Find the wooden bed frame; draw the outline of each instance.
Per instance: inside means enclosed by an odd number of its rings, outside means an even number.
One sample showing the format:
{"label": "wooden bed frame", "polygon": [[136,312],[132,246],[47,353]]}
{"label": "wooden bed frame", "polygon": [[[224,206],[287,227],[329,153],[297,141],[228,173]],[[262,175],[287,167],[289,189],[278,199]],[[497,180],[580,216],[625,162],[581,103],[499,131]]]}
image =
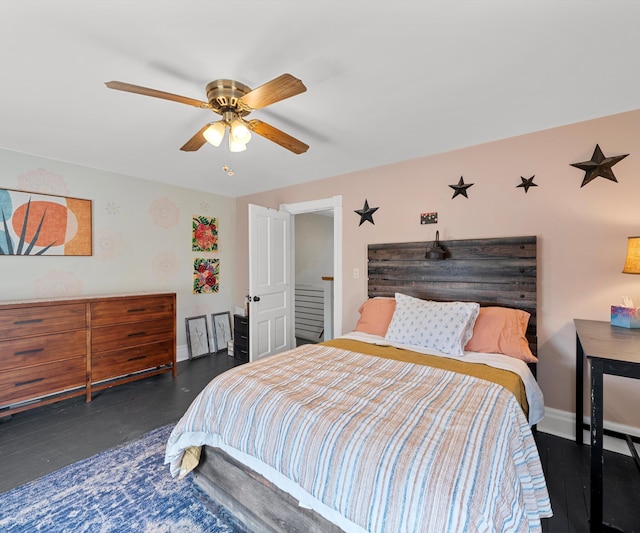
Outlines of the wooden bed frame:
{"label": "wooden bed frame", "polygon": [[[440,241],[446,252],[444,260],[425,260],[426,251],[433,246],[433,242],[378,244],[368,245],[368,297],[393,296],[398,292],[424,299],[443,301],[474,301],[483,306],[499,306],[523,309],[531,314],[527,336],[533,353],[537,354],[536,326],[537,322],[537,240],[535,236],[502,238]],[[204,446],[201,462],[194,472],[194,482],[205,494],[203,501],[216,510],[216,504],[221,505],[247,526],[248,531],[288,533],[338,533],[342,530],[315,512],[298,506],[297,500],[219,449]],[[530,366],[535,377],[535,364]]]}

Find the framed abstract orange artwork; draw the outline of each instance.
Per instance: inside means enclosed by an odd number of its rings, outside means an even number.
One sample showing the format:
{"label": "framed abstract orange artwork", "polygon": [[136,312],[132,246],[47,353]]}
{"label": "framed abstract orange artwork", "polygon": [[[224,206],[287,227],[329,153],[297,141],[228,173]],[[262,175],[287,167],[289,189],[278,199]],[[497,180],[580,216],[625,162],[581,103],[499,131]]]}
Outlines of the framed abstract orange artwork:
{"label": "framed abstract orange artwork", "polygon": [[88,200],[5,189],[0,189],[0,255],[88,256],[92,256],[92,202]]}

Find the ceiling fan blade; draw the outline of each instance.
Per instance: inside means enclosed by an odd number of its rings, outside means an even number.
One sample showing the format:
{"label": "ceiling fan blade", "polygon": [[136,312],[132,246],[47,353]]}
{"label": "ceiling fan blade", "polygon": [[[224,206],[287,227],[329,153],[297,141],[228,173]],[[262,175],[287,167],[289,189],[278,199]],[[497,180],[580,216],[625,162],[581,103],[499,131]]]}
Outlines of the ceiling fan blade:
{"label": "ceiling fan blade", "polygon": [[295,138],[268,124],[262,121],[256,119],[249,121],[249,126],[252,131],[285,148],[297,154],[305,153],[308,150],[309,146]]}
{"label": "ceiling fan blade", "polygon": [[304,92],[307,90],[302,81],[289,74],[282,74],[282,75],[262,85],[246,94],[240,98],[239,102],[241,106],[245,106],[251,109],[259,109]]}
{"label": "ceiling fan blade", "polygon": [[197,151],[206,143],[206,139],[203,135],[204,131],[210,126],[210,124],[206,124],[190,139],[179,149],[187,152],[193,151]]}
{"label": "ceiling fan blade", "polygon": [[200,108],[212,109],[209,103],[194,99],[170,93],[140,86],[118,81],[110,81],[104,83],[108,88],[159,98],[185,104]]}

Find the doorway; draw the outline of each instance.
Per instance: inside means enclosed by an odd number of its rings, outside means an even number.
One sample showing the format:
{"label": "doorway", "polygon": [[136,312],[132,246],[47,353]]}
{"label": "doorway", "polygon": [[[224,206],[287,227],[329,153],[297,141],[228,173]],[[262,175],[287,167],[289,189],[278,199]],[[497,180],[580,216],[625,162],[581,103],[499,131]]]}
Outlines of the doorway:
{"label": "doorway", "polygon": [[[320,215],[333,221],[333,279],[331,284],[332,290],[331,298],[332,322],[332,337],[340,336],[342,332],[342,195],[329,198],[304,202],[280,205],[280,210],[289,212],[292,216],[291,247],[291,272],[296,272],[295,257],[295,251],[299,244],[296,238],[296,215],[313,214]],[[295,291],[291,291],[291,307],[294,311],[294,324],[295,322]],[[295,328],[292,328],[292,334],[295,335]],[[294,285],[298,284],[297,280],[293,280]]]}
{"label": "doorway", "polygon": [[333,338],[333,251],[333,210],[298,214],[292,217],[293,245],[292,253],[294,257],[294,298],[293,325],[295,332],[296,345],[316,343]]}

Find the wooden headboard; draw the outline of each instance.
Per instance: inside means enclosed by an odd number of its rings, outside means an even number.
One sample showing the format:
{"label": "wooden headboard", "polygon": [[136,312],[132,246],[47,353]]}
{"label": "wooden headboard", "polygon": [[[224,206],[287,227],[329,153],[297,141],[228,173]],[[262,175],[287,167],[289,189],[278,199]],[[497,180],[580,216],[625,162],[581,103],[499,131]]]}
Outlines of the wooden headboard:
{"label": "wooden headboard", "polygon": [[537,241],[535,236],[518,237],[439,241],[446,252],[446,260],[425,260],[426,251],[434,245],[433,241],[425,242],[374,244],[368,245],[368,297],[383,296],[393,296],[398,292],[419,298],[440,301],[476,301],[482,306],[497,306],[522,309],[531,314],[527,335],[532,352],[537,355],[537,300],[536,296],[537,276]]}

